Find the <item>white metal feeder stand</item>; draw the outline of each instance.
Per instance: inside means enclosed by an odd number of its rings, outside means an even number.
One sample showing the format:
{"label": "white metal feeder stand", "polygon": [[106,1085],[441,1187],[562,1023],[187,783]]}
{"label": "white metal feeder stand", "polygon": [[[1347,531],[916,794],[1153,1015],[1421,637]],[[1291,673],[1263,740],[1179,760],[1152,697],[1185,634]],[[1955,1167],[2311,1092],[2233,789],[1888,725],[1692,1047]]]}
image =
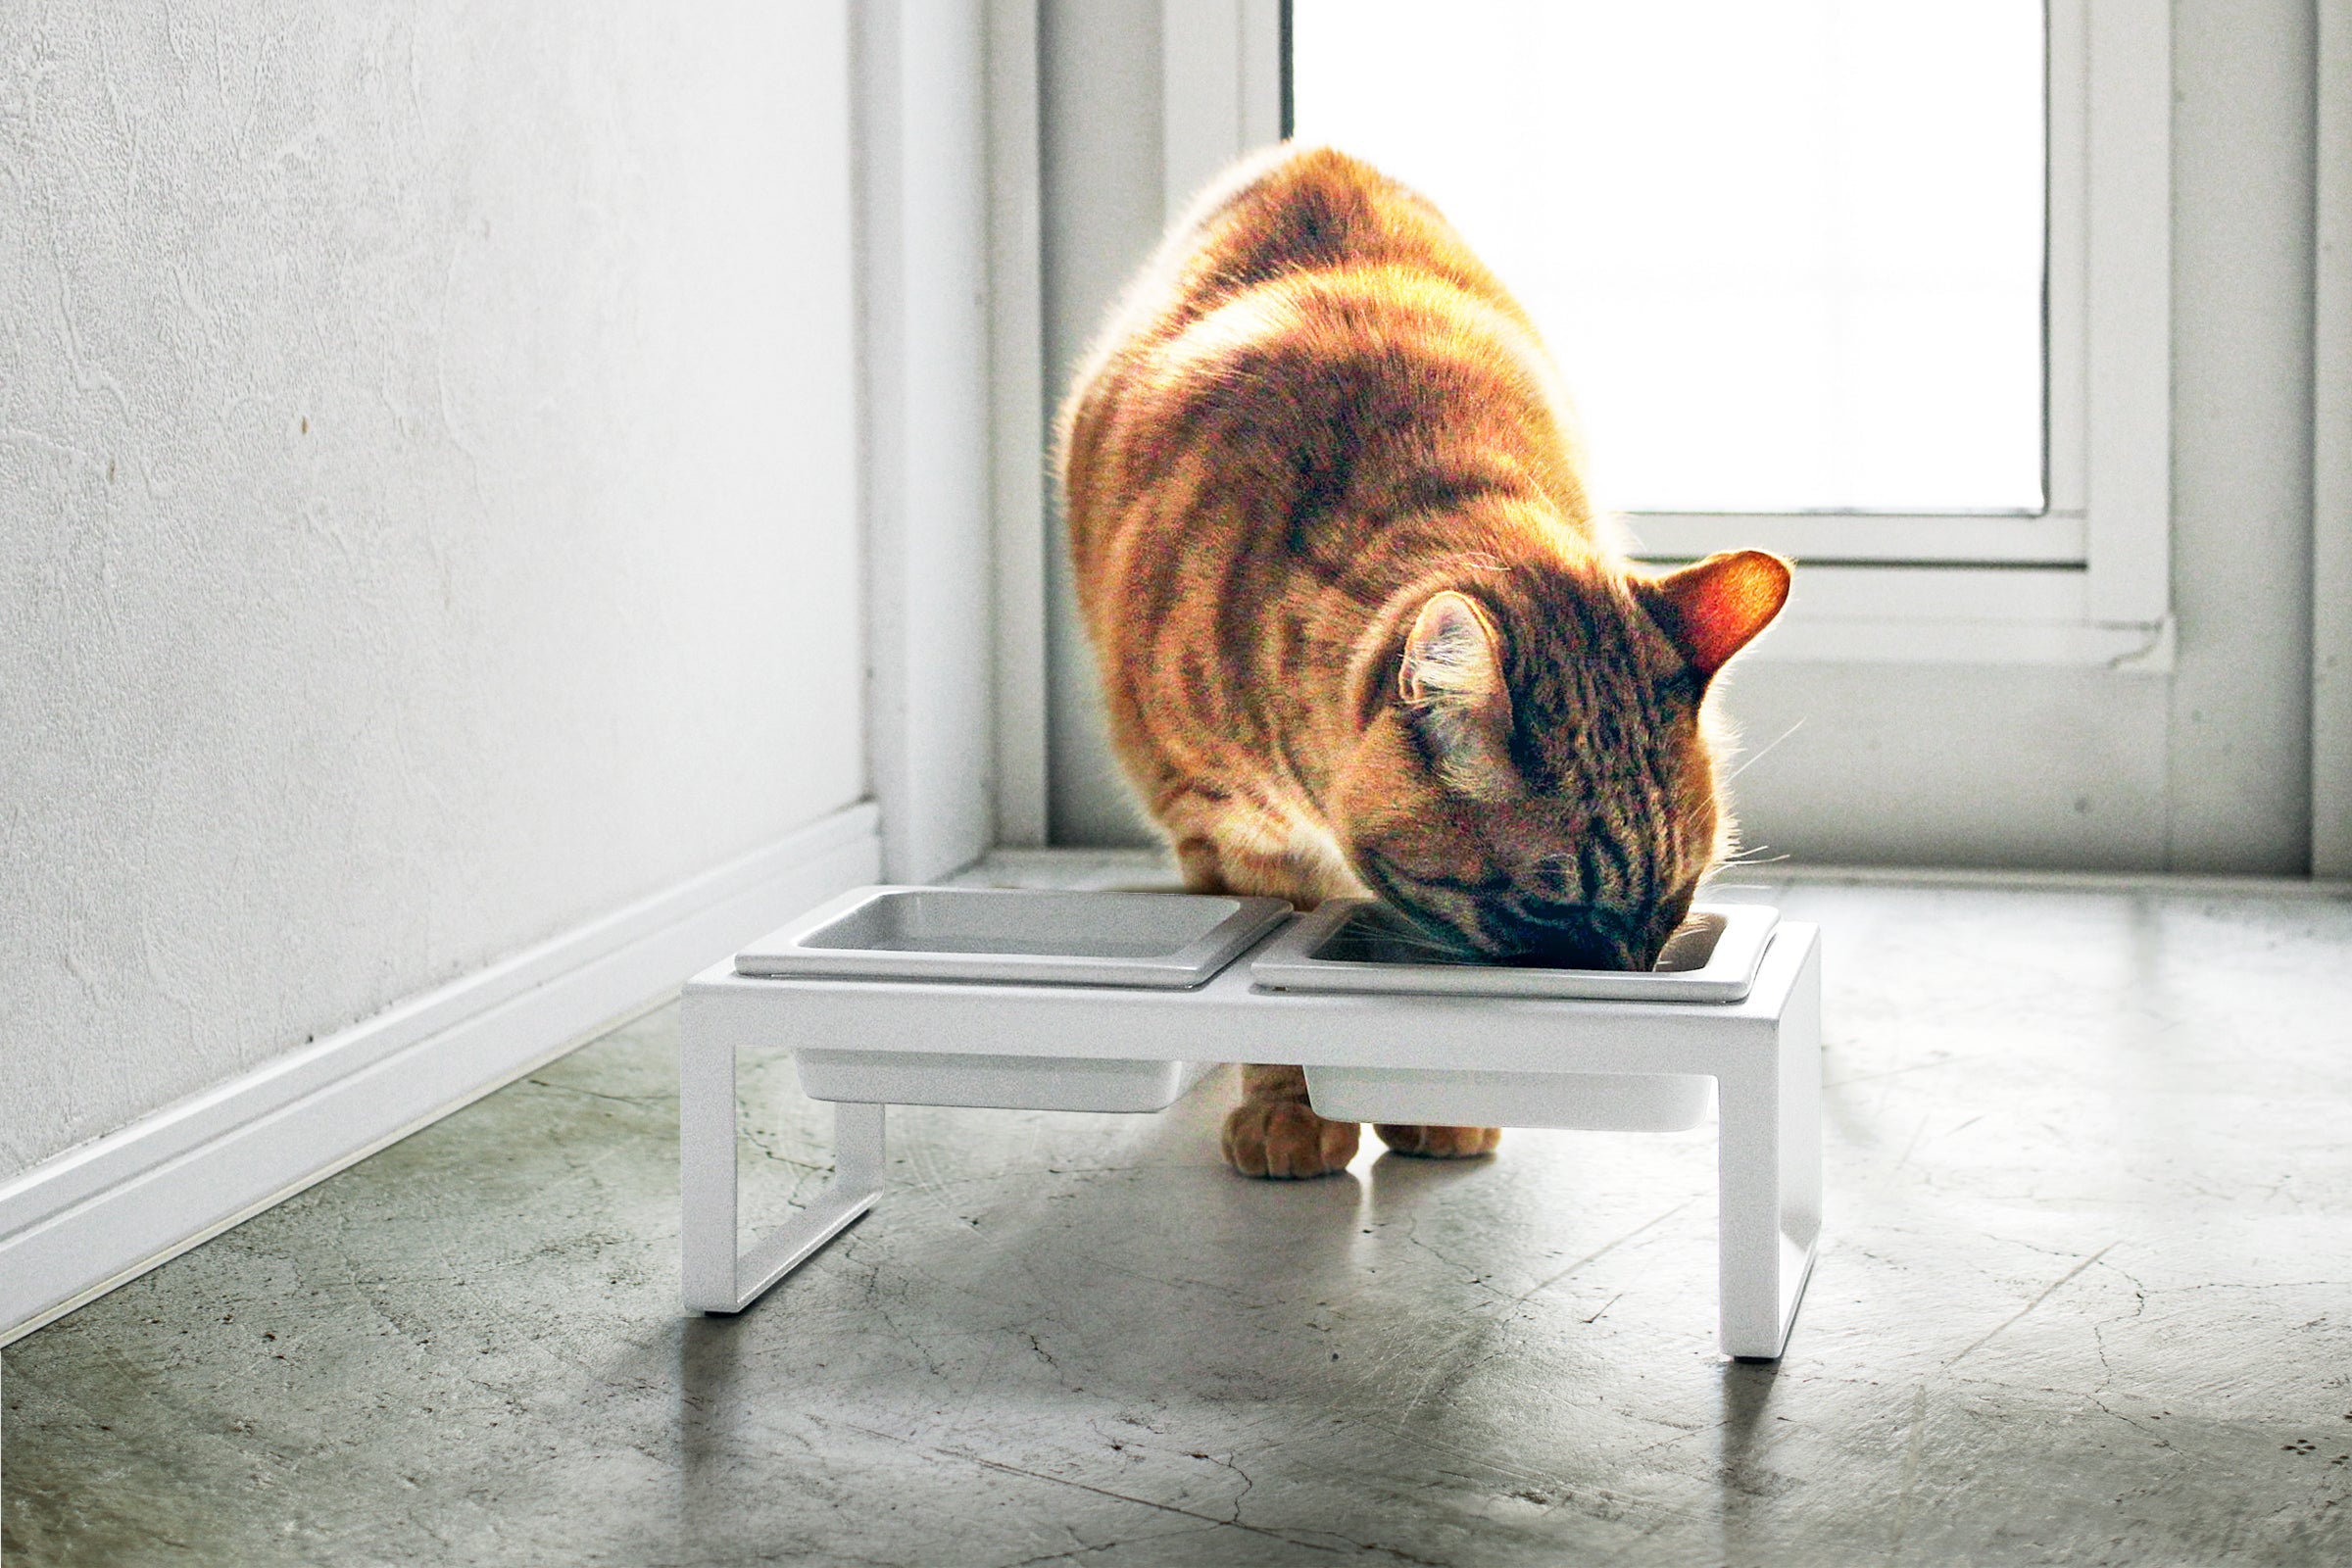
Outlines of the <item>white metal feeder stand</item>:
{"label": "white metal feeder stand", "polygon": [[[1195,1059],[1207,1041],[1221,1059],[1303,1063],[1317,1111],[1349,1120],[1515,1127],[1674,1130],[1698,1124],[1711,1098],[1719,1104],[1720,1348],[1737,1358],[1779,1358],[1812,1266],[1821,1218],[1819,932],[1750,906],[1696,910],[1689,960],[1646,975],[1449,965],[1403,960],[1364,939],[1366,906],[1337,904],[1298,918],[1277,901],[1186,896],[866,888],[823,907],[686,986],[681,1036],[682,1256],[687,1310],[738,1313],[871,1206],[883,1190],[888,1103],[1132,1111],[1164,1109],[1215,1064]],[[820,1197],[748,1250],[738,1247],[735,1061],[742,1050],[793,1050],[805,1090],[835,1104],[836,1172]]]}

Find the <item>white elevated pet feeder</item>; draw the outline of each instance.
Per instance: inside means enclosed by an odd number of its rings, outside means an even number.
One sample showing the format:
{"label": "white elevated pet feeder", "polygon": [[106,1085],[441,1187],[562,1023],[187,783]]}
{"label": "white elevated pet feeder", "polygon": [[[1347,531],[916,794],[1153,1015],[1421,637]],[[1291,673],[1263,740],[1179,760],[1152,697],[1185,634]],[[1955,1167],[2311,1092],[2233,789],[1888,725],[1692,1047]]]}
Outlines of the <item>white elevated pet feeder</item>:
{"label": "white elevated pet feeder", "polygon": [[[1689,1129],[1719,1103],[1720,1345],[1728,1355],[1771,1360],[1781,1354],[1815,1254],[1821,1189],[1818,931],[1753,906],[1699,906],[1653,971],[1634,973],[1436,962],[1399,938],[1375,905],[1338,900],[1300,917],[1279,900],[1188,895],[866,887],[824,906],[688,983],[681,1036],[682,1250],[688,1310],[739,1312],[871,1206],[883,1188],[885,1108],[889,1103],[1145,1112],[1166,1108],[1216,1063],[1195,1059],[1205,1042],[1225,1060],[1303,1063],[1316,1110],[1354,1121],[1650,1131]],[[835,1103],[836,1173],[820,1198],[748,1251],[738,1250],[734,1059],[744,1050],[792,1050],[805,1092]]]}

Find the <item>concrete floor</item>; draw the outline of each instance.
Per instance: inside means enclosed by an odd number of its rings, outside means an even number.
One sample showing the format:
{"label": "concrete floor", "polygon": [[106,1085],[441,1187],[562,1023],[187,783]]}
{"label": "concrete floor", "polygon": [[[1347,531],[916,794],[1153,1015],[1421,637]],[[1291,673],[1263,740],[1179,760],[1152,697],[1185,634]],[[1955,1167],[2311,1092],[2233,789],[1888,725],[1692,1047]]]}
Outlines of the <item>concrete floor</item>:
{"label": "concrete floor", "polygon": [[[1496,1161],[1455,1168],[1366,1155],[1347,1177],[1289,1187],[1234,1178],[1214,1155],[1230,1073],[1161,1117],[894,1111],[894,1192],[868,1219],[743,1318],[685,1321],[677,1310],[673,1008],[625,1027],[6,1350],[4,1545],[11,1568],[73,1564],[1335,1564],[2344,1563],[2352,1560],[2352,904],[2310,899],[1805,885],[1768,895],[1828,930],[1828,1239],[1787,1359],[1777,1367],[1729,1364],[1713,1353],[1711,1137],[1510,1133]],[[746,1072],[755,1221],[819,1180],[819,1119],[778,1060]]]}

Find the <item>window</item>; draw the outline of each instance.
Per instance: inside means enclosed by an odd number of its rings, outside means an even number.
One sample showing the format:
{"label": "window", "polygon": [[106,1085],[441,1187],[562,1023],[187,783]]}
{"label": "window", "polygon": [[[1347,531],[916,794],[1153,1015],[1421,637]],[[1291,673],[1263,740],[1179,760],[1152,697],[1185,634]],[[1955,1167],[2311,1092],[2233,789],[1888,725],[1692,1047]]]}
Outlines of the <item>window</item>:
{"label": "window", "polygon": [[[1589,0],[1497,0],[1447,8],[1380,0],[1205,0],[1162,8],[1163,161],[1172,207],[1277,114],[1260,56],[1289,38],[1288,84],[1298,132],[1351,145],[1431,189],[1544,322],[1599,447],[1600,481],[1652,560],[1762,545],[1808,564],[1785,620],[1758,650],[1765,659],[2088,663],[2160,670],[2169,661],[2170,14],[2157,0],[1925,0],[1899,7],[1823,0],[1761,8],[1705,0],[1614,7]],[[1575,202],[1526,202],[1526,179],[1495,178],[1502,146],[1576,193]],[[1557,215],[1598,210],[1646,249],[1576,244]],[[1595,135],[1622,144],[1642,142],[1600,164],[1581,157]],[[1763,227],[1771,244],[1724,242]]]}
{"label": "window", "polygon": [[1580,404],[1604,498],[1630,513],[2044,514],[2045,56],[2041,0],[1926,0],[1896,5],[1809,0],[1760,7],[1741,0],[1521,0],[1435,10],[1419,0],[1294,0],[1294,135],[1348,149],[1432,193],[1541,323]]}

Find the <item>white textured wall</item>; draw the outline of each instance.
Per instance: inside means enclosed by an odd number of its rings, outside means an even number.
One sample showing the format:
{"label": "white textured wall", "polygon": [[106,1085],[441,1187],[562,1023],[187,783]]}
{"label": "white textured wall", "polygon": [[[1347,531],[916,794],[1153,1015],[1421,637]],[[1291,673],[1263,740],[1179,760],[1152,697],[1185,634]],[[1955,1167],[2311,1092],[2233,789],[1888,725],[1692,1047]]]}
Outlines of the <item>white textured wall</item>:
{"label": "white textured wall", "polygon": [[0,12],[0,1176],[803,824],[862,794],[845,3],[506,5],[234,0],[175,5],[11,0]]}

